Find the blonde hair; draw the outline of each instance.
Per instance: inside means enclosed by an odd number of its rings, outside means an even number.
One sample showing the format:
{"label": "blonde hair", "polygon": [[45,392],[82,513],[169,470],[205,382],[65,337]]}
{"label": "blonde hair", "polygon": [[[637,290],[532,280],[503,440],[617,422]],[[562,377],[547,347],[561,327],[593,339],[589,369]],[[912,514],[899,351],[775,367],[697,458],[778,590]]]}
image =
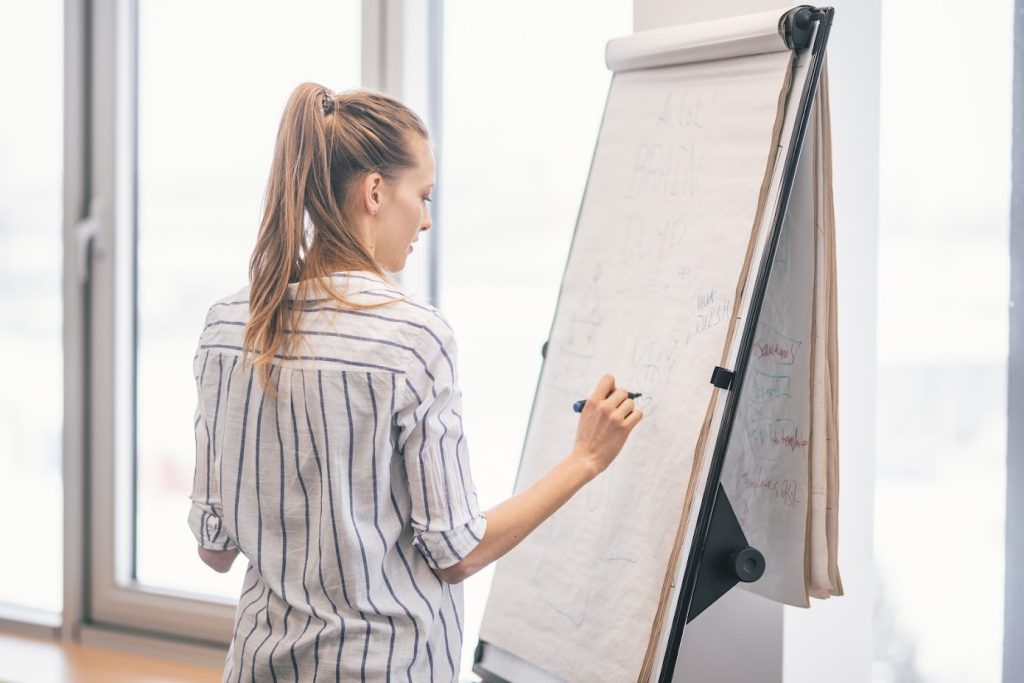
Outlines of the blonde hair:
{"label": "blonde hair", "polygon": [[415,135],[430,139],[423,121],[401,102],[375,91],[357,90],[335,93],[316,83],[302,83],[291,93],[281,120],[265,195],[261,224],[249,265],[249,299],[250,317],[244,333],[243,364],[251,351],[265,391],[277,395],[270,382],[271,362],[279,352],[291,354],[299,334],[287,334],[301,314],[302,306],[292,305],[288,297],[288,283],[299,282],[296,301],[303,301],[313,285],[318,283],[345,308],[365,310],[393,304],[402,297],[368,305],[347,300],[332,286],[330,274],[342,269],[370,271],[389,281],[383,270],[360,241],[352,223],[345,217],[346,197],[354,182],[375,171],[389,181],[416,164],[412,143]]}

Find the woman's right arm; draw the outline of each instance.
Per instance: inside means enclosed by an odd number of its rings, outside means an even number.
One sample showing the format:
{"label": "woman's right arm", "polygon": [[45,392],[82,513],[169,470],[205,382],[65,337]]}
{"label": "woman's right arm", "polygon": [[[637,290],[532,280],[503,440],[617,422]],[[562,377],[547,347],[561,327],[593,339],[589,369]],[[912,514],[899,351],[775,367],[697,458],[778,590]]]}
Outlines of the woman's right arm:
{"label": "woman's right arm", "polygon": [[643,414],[628,397],[625,389],[615,387],[614,377],[606,374],[599,381],[581,413],[575,444],[569,455],[529,487],[486,512],[487,522],[483,537],[473,550],[455,565],[436,571],[445,582],[458,583],[495,561],[513,548],[574,495],[577,491],[603,471],[617,456],[630,432],[642,418]]}

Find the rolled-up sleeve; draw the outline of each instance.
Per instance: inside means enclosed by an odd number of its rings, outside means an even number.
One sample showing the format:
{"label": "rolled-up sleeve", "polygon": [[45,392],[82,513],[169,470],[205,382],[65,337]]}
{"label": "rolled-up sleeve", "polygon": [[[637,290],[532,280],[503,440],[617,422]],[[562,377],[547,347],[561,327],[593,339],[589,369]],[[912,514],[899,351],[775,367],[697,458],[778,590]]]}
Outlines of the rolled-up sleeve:
{"label": "rolled-up sleeve", "polygon": [[398,381],[403,383],[402,398],[395,417],[399,428],[398,453],[403,458],[410,488],[412,507],[413,544],[433,568],[442,569],[455,565],[480,543],[486,527],[486,515],[481,512],[470,470],[467,441],[463,431],[462,412],[462,394],[458,384],[456,343],[450,325],[438,312],[438,324],[425,326],[415,337],[409,370]]}
{"label": "rolled-up sleeve", "polygon": [[200,348],[194,357],[193,366],[198,396],[194,419],[196,454],[192,491],[190,495],[191,505],[188,515],[188,524],[200,547],[212,550],[227,550],[237,546],[228,534],[224,523],[214,437],[205,406],[203,388],[212,382],[215,388],[220,380],[222,365],[218,356],[209,354]]}

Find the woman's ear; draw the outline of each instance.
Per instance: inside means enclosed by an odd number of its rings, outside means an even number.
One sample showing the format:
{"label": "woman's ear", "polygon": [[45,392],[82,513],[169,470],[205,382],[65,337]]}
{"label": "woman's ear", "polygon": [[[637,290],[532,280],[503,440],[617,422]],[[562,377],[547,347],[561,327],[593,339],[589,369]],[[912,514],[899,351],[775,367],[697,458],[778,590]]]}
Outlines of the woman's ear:
{"label": "woman's ear", "polygon": [[376,215],[381,208],[383,192],[383,178],[381,174],[377,172],[373,172],[368,174],[363,180],[361,196],[362,203],[367,213],[371,215]]}

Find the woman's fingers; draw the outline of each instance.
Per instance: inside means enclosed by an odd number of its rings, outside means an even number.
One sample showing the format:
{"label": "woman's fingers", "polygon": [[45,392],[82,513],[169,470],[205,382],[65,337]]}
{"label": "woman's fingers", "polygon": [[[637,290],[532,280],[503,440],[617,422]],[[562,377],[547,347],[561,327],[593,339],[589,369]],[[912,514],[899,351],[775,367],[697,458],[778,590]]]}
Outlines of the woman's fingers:
{"label": "woman's fingers", "polygon": [[611,410],[618,408],[624,401],[628,399],[628,392],[623,388],[619,387],[612,391],[608,397],[604,401],[608,408]]}
{"label": "woman's fingers", "polygon": [[624,418],[634,411],[635,403],[633,399],[627,398],[619,404],[613,411],[613,415],[620,418]]}
{"label": "woman's fingers", "polygon": [[603,471],[620,452],[628,435],[642,417],[642,412],[637,409],[634,401],[628,397],[628,392],[624,389],[615,387],[612,375],[604,375],[588,401],[578,424],[574,451],[596,466],[598,472]]}
{"label": "woman's fingers", "polygon": [[587,400],[588,404],[592,402],[597,403],[607,398],[611,394],[615,387],[614,377],[610,374],[604,374],[599,380],[594,390],[591,395]]}

